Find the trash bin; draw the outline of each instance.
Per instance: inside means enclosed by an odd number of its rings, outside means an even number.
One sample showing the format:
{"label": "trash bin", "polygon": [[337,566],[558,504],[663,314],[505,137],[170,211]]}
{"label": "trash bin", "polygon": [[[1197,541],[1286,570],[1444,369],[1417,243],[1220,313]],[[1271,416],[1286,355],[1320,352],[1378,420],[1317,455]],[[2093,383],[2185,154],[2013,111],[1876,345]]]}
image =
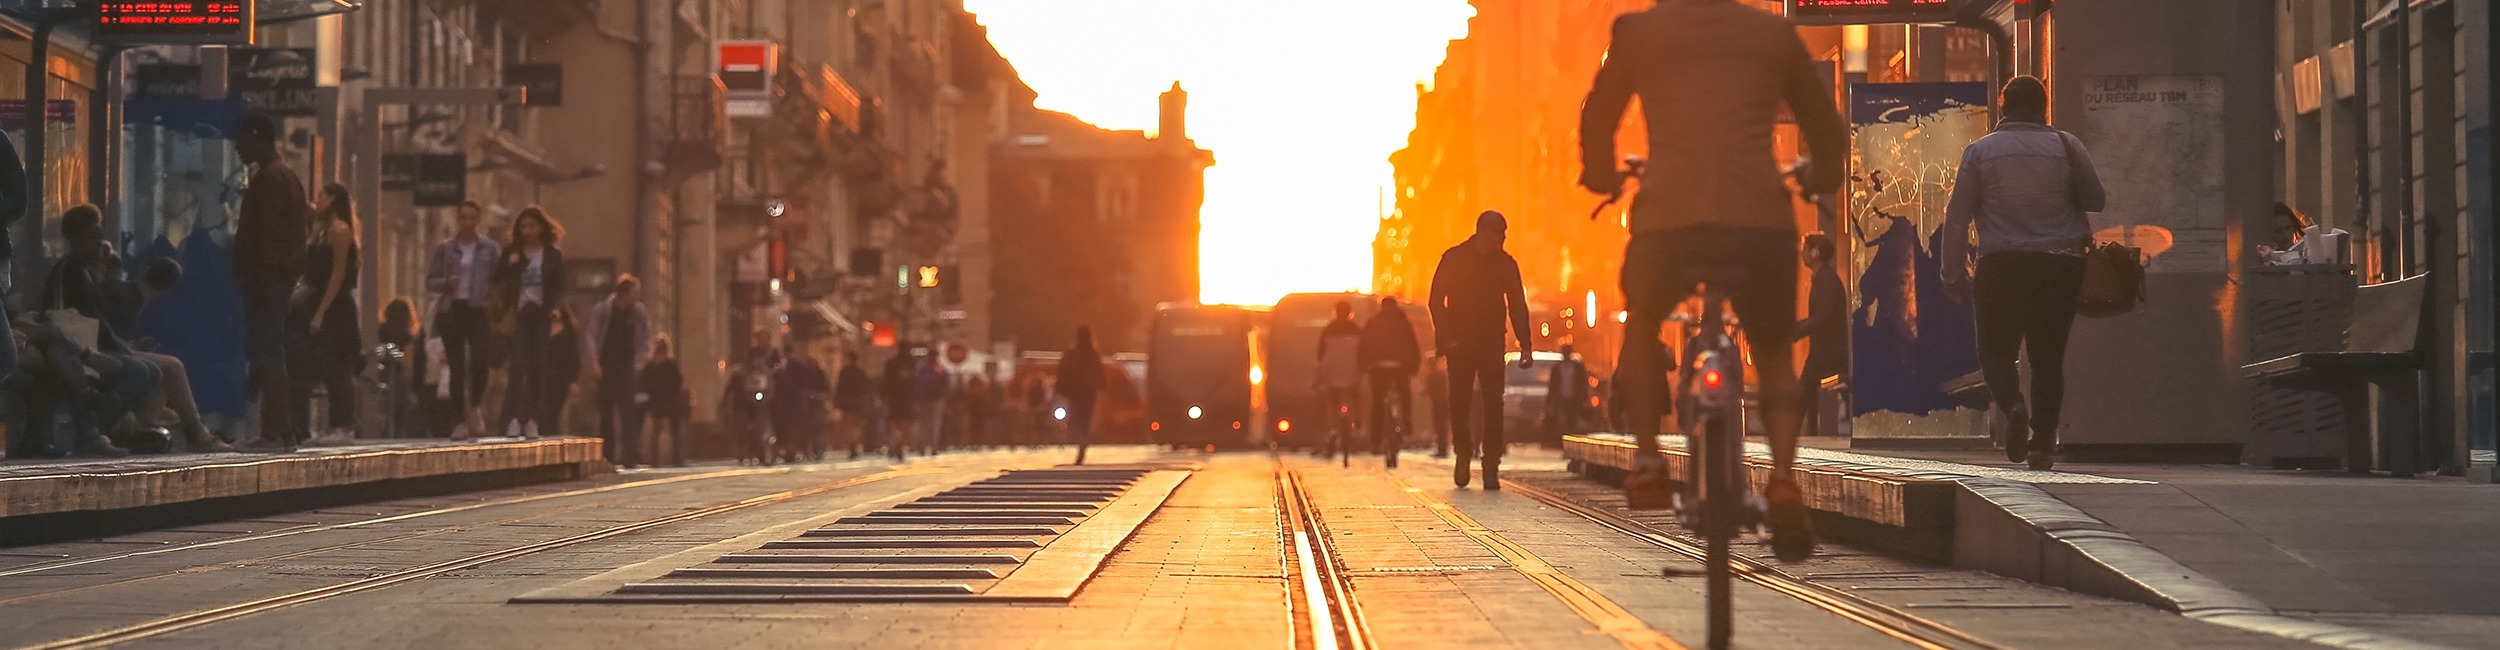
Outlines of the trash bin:
{"label": "trash bin", "polygon": [[[2298,264],[2251,267],[2245,277],[2248,362],[2253,363],[2304,352],[2343,350],[2357,284],[2350,264]],[[2330,469],[2342,467],[2346,433],[2343,409],[2330,393],[2276,387],[2253,381],[2250,390],[2249,442],[2243,447],[2242,462],[2253,466],[2286,469]]]}

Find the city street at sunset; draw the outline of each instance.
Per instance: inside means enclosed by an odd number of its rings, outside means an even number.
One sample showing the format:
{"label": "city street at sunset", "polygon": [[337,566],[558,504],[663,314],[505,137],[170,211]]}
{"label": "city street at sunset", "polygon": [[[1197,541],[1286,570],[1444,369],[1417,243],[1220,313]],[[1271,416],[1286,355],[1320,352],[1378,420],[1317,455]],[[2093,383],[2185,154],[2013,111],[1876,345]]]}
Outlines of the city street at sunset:
{"label": "city street at sunset", "polygon": [[0,187],[0,623],[0,650],[383,648],[1763,649],[2500,648],[2500,256],[2493,3],[2467,0],[209,0],[1,0]]}

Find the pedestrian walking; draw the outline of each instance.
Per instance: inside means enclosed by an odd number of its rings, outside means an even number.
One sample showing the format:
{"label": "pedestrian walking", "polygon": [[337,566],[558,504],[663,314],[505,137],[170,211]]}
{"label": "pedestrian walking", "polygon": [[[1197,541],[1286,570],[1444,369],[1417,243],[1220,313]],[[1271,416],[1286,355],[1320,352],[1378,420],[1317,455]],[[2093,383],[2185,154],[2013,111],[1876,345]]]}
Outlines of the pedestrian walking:
{"label": "pedestrian walking", "polygon": [[785,457],[794,459],[805,456],[821,460],[825,452],[827,433],[827,402],[831,396],[832,388],[822,367],[801,349],[786,349],[783,355],[784,361],[774,383],[778,389],[773,394],[774,428],[778,433]]}
{"label": "pedestrian walking", "polygon": [[493,277],[502,252],[501,244],[482,233],[483,211],[479,204],[470,200],[457,208],[454,233],[436,245],[426,267],[426,285],[435,302],[432,330],[439,336],[444,352],[443,364],[447,371],[447,383],[437,388],[454,420],[451,436],[458,440],[484,434],[481,404],[486,393],[490,331],[487,306]]}
{"label": "pedestrian walking", "polygon": [[429,336],[418,317],[414,299],[402,296],[384,305],[379,318],[377,335],[378,343],[396,348],[402,354],[396,359],[385,359],[383,380],[391,390],[386,392],[383,410],[386,421],[383,437],[439,437],[433,375],[427,371],[439,360],[439,350],[428,350]]}
{"label": "pedestrian walking", "polygon": [[1547,434],[1559,443],[1561,436],[1574,433],[1584,433],[1583,426],[1589,393],[1588,372],[1585,364],[1573,345],[1565,344],[1558,349],[1561,357],[1547,372],[1547,391],[1542,422]]}
{"label": "pedestrian walking", "polygon": [[617,276],[610,295],[592,307],[585,334],[591,351],[591,370],[598,378],[597,402],[599,434],[615,452],[610,455],[615,462],[645,465],[653,463],[650,457],[636,452],[649,446],[642,436],[644,405],[640,376],[653,351],[651,320],[641,300],[642,287],[639,279],[629,273]]}
{"label": "pedestrian walking", "polygon": [[951,390],[949,375],[939,363],[933,347],[931,353],[921,360],[913,374],[913,389],[914,411],[921,429],[918,433],[921,451],[930,455],[936,454],[943,441],[941,437],[947,420],[946,402]]}
{"label": "pedestrian walking", "polygon": [[336,446],[354,441],[356,420],[355,376],[362,366],[362,347],[357,322],[356,290],[360,266],[356,214],[345,185],[334,183],[324,186],[303,247],[303,273],[291,310],[289,358],[299,384],[295,391],[296,411],[308,427],[313,425],[310,386],[320,387],[328,418],[311,439],[312,444]]}
{"label": "pedestrian walking", "polygon": [[[569,307],[560,304],[550,311],[551,333],[548,338],[544,397],[539,408],[545,419],[544,426],[548,435],[566,435],[563,423],[577,384],[584,376],[584,340],[578,321]],[[611,454],[617,449],[612,443],[604,449]]]}
{"label": "pedestrian walking", "polygon": [[1378,313],[1363,328],[1358,356],[1371,384],[1370,426],[1374,447],[1383,454],[1386,467],[1398,467],[1398,455],[1405,443],[1402,433],[1411,429],[1415,420],[1412,401],[1412,379],[1421,361],[1421,351],[1414,328],[1397,300],[1392,297],[1382,297]]}
{"label": "pedestrian walking", "polygon": [[503,420],[506,437],[538,438],[545,418],[542,396],[546,393],[548,350],[553,329],[551,312],[565,295],[566,271],[564,256],[560,248],[563,229],[541,208],[533,205],[516,214],[510,229],[510,246],[495,273],[494,283],[499,287],[496,307],[507,310],[510,335]]}
{"label": "pedestrian walking", "polygon": [[1064,353],[1057,367],[1056,391],[1065,401],[1067,429],[1077,446],[1076,465],[1084,465],[1094,423],[1096,400],[1105,382],[1103,363],[1090,326],[1079,326],[1075,331],[1075,344]]}
{"label": "pedestrian walking", "polygon": [[843,362],[834,385],[833,403],[837,414],[836,430],[838,439],[848,450],[848,458],[855,460],[861,456],[866,445],[865,429],[874,407],[876,388],[874,381],[860,366],[856,353],[845,351],[842,357]]}
{"label": "pedestrian walking", "polygon": [[1838,376],[1845,384],[1849,361],[1847,293],[1837,269],[1835,245],[1830,236],[1819,232],[1806,236],[1801,245],[1801,255],[1810,273],[1807,317],[1797,324],[1792,341],[1805,341],[1808,345],[1808,352],[1799,374],[1800,391],[1805,409],[1804,436],[1832,435],[1838,432],[1836,426],[1827,433],[1822,421],[1821,386],[1825,379]]}
{"label": "pedestrian walking", "polygon": [[248,377],[247,400],[257,402],[256,442],[246,446],[262,450],[293,450],[307,434],[292,407],[294,388],[288,365],[287,324],[291,301],[305,268],[305,235],[312,220],[307,187],[278,151],[278,121],[264,113],[251,113],[237,124],[234,141],[238,158],[252,170],[238,213],[232,244],[234,249],[234,274],[241,284],[247,336]]}
{"label": "pedestrian walking", "polygon": [[915,369],[907,347],[898,349],[885,363],[879,383],[879,399],[882,415],[880,437],[890,458],[897,461],[904,460],[911,437],[915,431],[913,376]]}
{"label": "pedestrian walking", "polygon": [[769,397],[778,387],[773,384],[781,362],[779,351],[770,332],[763,329],[751,330],[746,357],[732,366],[730,380],[724,383],[721,399],[724,426],[736,440],[741,450],[741,463],[751,460],[759,464],[772,463],[776,436],[772,426]]}
{"label": "pedestrian walking", "polygon": [[[1996,409],[2008,460],[2042,470],[2052,467],[2064,393],[2064,360],[2086,266],[2083,255],[2094,241],[2086,213],[2104,209],[2106,195],[2090,156],[2078,138],[2047,125],[2047,97],[2044,85],[2036,77],[2020,76],[2008,82],[2001,94],[2003,118],[1995,131],[1966,147],[1942,232],[1941,271],[1949,296],[1976,300],[1976,327],[1982,372]],[[2029,399],[2023,393],[2017,357],[2027,357],[2031,380]]]}
{"label": "pedestrian walking", "polygon": [[[1503,248],[1508,223],[1499,212],[1487,211],[1478,216],[1474,236],[1442,254],[1432,281],[1428,302],[1438,339],[1439,352],[1449,367],[1453,446],[1458,454],[1453,476],[1456,485],[1463,488],[1470,483],[1470,456],[1482,455],[1484,490],[1499,490],[1498,465],[1504,452],[1502,392],[1505,384],[1502,358],[1505,321],[1517,341],[1520,367],[1530,367],[1533,344],[1529,336],[1527,310],[1517,262]],[[1469,414],[1480,409],[1481,422],[1471,428]]]}
{"label": "pedestrian walking", "polygon": [[647,406],[648,449],[632,449],[655,463],[682,467],[686,461],[684,426],[690,415],[690,394],[684,384],[684,378],[670,338],[656,333],[652,338],[650,356],[640,375],[640,393],[635,400]]}

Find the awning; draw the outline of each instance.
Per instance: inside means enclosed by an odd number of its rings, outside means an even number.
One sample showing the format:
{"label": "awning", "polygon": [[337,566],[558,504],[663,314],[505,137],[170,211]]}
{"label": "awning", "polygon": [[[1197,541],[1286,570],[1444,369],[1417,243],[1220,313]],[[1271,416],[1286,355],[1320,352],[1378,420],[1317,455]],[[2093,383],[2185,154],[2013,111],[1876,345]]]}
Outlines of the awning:
{"label": "awning", "polygon": [[364,3],[359,0],[258,0],[258,15],[256,24],[266,26],[347,13],[361,9]]}

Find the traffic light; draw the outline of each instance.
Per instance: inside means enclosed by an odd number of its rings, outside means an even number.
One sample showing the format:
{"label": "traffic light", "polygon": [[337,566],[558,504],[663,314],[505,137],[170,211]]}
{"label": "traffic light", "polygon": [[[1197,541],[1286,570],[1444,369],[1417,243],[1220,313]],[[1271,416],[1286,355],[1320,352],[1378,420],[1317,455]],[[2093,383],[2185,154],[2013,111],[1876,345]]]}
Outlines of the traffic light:
{"label": "traffic light", "polygon": [[921,288],[936,288],[941,286],[941,267],[934,265],[922,265],[917,268],[917,286]]}

